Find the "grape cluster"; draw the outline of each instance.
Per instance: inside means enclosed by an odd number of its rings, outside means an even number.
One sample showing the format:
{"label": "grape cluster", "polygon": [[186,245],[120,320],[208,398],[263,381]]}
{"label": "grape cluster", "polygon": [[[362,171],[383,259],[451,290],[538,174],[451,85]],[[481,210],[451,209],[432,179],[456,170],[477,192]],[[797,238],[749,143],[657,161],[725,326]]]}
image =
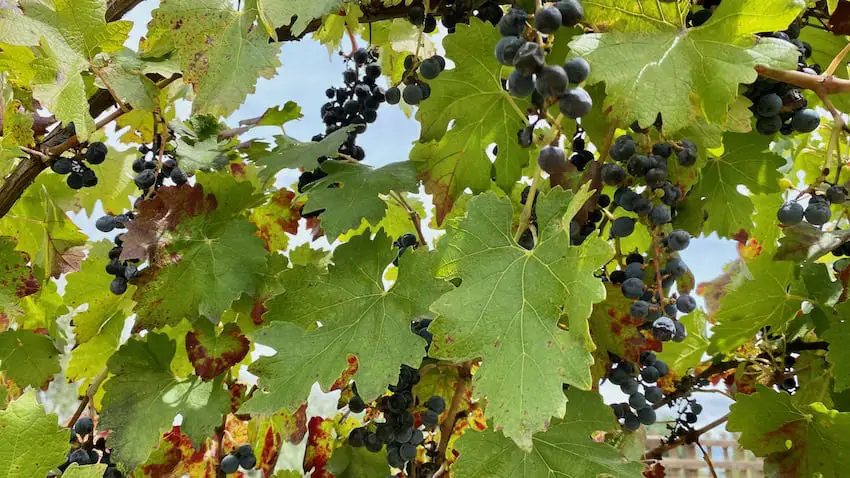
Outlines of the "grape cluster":
{"label": "grape cluster", "polygon": [[408,55],[404,61],[404,70],[402,82],[405,86],[403,90],[396,86],[391,87],[385,92],[386,102],[392,106],[403,100],[407,105],[417,105],[431,96],[431,89],[428,83],[422,80],[432,80],[438,77],[446,68],[446,62],[444,57],[437,55],[421,60],[414,55]]}
{"label": "grape cluster", "polygon": [[[166,179],[170,179],[173,184],[178,186],[188,183],[188,178],[185,172],[179,168],[174,153],[174,147],[168,144],[162,150],[162,160],[160,165],[156,156],[161,147],[161,138],[157,137],[151,146],[141,145],[138,149],[141,156],[134,160],[131,166],[135,173],[134,182],[141,192],[138,202],[150,196],[152,192],[164,185]],[[226,157],[222,156],[219,161],[226,161]]]}
{"label": "grape cluster", "polygon": [[[488,0],[480,4],[476,9],[472,10],[472,0],[445,0],[440,2],[439,9],[436,13],[441,17],[441,22],[449,34],[455,33],[457,24],[468,23],[470,14],[483,21],[487,21],[495,25],[504,15],[498,3],[492,0]],[[434,13],[426,13],[424,4],[413,4],[408,11],[408,19],[414,26],[421,27],[424,33],[433,33],[438,25]]]}
{"label": "grape cluster", "polygon": [[406,233],[393,242],[394,247],[398,248],[397,256],[393,261],[393,265],[398,266],[399,259],[406,250],[411,247],[415,249],[418,245],[418,241],[416,236],[411,233]]}
{"label": "grape cluster", "polygon": [[243,444],[222,458],[220,464],[220,471],[226,474],[231,474],[237,472],[240,467],[245,470],[251,470],[255,468],[257,463],[257,460],[252,447],[250,444]]}
{"label": "grape cluster", "polygon": [[89,143],[84,154],[77,154],[74,158],[60,157],[55,159],[50,166],[52,171],[58,174],[67,175],[66,183],[71,188],[76,190],[86,187],[92,187],[98,184],[98,179],[94,171],[86,163],[93,165],[97,165],[103,163],[106,158],[108,150],[106,145],[101,142],[94,142]]}
{"label": "grape cluster", "polygon": [[[638,429],[641,424],[649,426],[656,422],[656,415],[653,405],[661,402],[664,398],[663,390],[653,384],[668,373],[668,366],[662,361],[656,358],[655,353],[648,351],[643,351],[640,356],[640,370],[636,370],[635,365],[627,361],[620,361],[616,363],[616,367],[610,370],[607,377],[611,383],[620,387],[621,392],[629,396],[627,402],[611,404],[616,417],[621,420],[625,430],[632,431]],[[643,392],[639,391],[642,386]]]}
{"label": "grape cluster", "polygon": [[[344,87],[329,87],[325,93],[329,100],[321,108],[321,115],[326,128],[324,134],[317,134],[312,139],[313,143],[321,141],[328,135],[342,128],[351,128],[346,140],[339,148],[338,153],[359,162],[365,158],[365,152],[362,147],[356,144],[357,136],[365,132],[368,124],[373,123],[377,120],[377,112],[381,104],[386,101],[385,91],[375,83],[381,75],[381,68],[377,61],[378,57],[376,51],[360,48],[351,53],[350,59],[354,61],[355,67],[346,69],[343,73]],[[304,171],[298,179],[298,192],[304,192],[310,184],[328,176],[321,168]],[[305,217],[316,217],[323,211],[315,211],[308,214],[301,214]],[[320,157],[317,161],[319,165],[332,158]]]}
{"label": "grape cluster", "polygon": [[[582,5],[575,0],[566,0],[538,9],[531,20],[526,11],[515,7],[502,17],[498,24],[498,29],[502,37],[495,47],[495,57],[500,64],[514,68],[508,78],[506,86],[509,93],[517,97],[533,96],[534,103],[543,108],[547,101],[558,102],[562,114],[574,119],[586,115],[592,109],[592,100],[588,92],[577,85],[585,81],[590,72],[589,64],[581,58],[572,58],[563,65],[547,65],[545,61],[546,52],[541,45],[543,36],[553,34],[562,26],[574,26],[583,18]],[[530,20],[534,26],[534,31],[527,31],[526,26]]]}
{"label": "grape cluster", "polygon": [[123,473],[111,461],[111,450],[106,447],[106,439],[102,437],[94,439],[95,429],[93,420],[89,417],[80,417],[74,424],[70,440],[71,449],[67,456],[66,462],[56,467],[63,473],[73,463],[83,466],[93,464],[106,464],[107,467],[103,475],[104,478],[123,478]]}
{"label": "grape cluster", "polygon": [[[807,100],[801,91],[795,86],[764,77],[760,77],[745,91],[745,96],[751,100],[753,104],[750,109],[756,116],[756,129],[761,135],[771,136],[779,132],[784,135],[789,135],[795,132],[802,133],[808,133],[817,129],[820,124],[820,116],[816,110],[807,108]],[[813,75],[820,75],[821,67],[816,64],[808,65],[806,61],[810,56],[812,51],[810,44],[798,40],[799,29],[791,28],[784,32],[764,33],[760,36],[769,36],[791,42],[797,47],[800,53],[797,66],[797,71]]]}
{"label": "grape cluster", "polygon": [[806,222],[815,226],[821,226],[830,221],[832,215],[830,206],[833,204],[843,204],[847,202],[848,196],[847,189],[842,186],[836,185],[830,185],[824,194],[820,194],[812,193],[805,208],[798,200],[792,200],[785,203],[781,206],[777,213],[777,217],[780,223],[786,226],[791,226],[799,224],[805,219]]}
{"label": "grape cluster", "polygon": [[694,398],[681,397],[668,403],[668,407],[676,409],[677,418],[671,423],[666,426],[669,431],[667,441],[673,441],[686,436],[694,431],[694,424],[698,421],[698,417],[704,409]]}
{"label": "grape cluster", "polygon": [[[136,265],[141,261],[134,259],[127,261],[121,261],[120,257],[123,250],[123,234],[117,234],[114,239],[115,246],[109,252],[109,261],[105,267],[106,272],[114,277],[110,284],[110,291],[116,295],[120,295],[126,292],[129,282],[139,276],[140,271]],[[95,223],[96,228],[102,232],[110,232],[116,229],[126,229],[128,224],[135,218],[135,214],[131,211],[124,214],[118,215],[107,214],[97,219]]]}
{"label": "grape cluster", "polygon": [[[436,453],[436,444],[431,440],[427,440],[426,433],[434,431],[439,423],[439,418],[446,408],[446,402],[442,397],[432,396],[423,404],[418,404],[412,390],[421,378],[417,369],[402,364],[397,384],[388,387],[392,393],[377,400],[373,408],[382,413],[383,421],[373,420],[363,426],[350,431],[348,442],[352,447],[364,447],[371,452],[380,452],[385,446],[389,465],[395,468],[404,468],[406,463],[414,461],[417,456],[417,447],[424,446],[430,456]],[[370,408],[355,391],[354,396],[349,401],[348,405],[351,412],[358,413]]]}
{"label": "grape cluster", "polygon": [[[586,142],[583,136],[583,131],[580,127],[574,135],[572,143],[572,149],[573,153],[568,161],[579,171],[584,171],[588,164],[595,159],[593,153],[586,149]],[[601,205],[606,208],[610,202],[610,196],[608,199],[608,204]]]}

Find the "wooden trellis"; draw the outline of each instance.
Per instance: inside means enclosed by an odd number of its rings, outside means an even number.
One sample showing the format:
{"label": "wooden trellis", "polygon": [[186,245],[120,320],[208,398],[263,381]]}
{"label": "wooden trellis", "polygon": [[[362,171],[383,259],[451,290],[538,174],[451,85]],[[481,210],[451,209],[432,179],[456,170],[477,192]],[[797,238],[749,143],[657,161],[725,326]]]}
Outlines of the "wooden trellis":
{"label": "wooden trellis", "polygon": [[[763,478],[763,461],[751,453],[740,448],[733,435],[726,433],[709,433],[700,438],[700,442],[705,450],[710,456],[718,478]],[[712,477],[701,450],[693,444],[678,447],[665,453],[661,464],[665,467],[667,478],[705,478]],[[648,436],[646,442],[647,450],[652,449],[660,444],[663,437],[657,436]]]}

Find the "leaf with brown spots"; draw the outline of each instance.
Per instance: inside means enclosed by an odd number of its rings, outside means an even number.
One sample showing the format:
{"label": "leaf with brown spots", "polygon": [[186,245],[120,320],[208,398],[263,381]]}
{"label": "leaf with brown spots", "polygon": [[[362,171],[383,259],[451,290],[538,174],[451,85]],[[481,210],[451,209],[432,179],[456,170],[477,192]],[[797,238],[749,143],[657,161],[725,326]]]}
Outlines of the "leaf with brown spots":
{"label": "leaf with brown spots", "polygon": [[643,321],[631,317],[629,311],[632,300],[625,298],[618,288],[608,285],[607,289],[606,300],[595,305],[590,318],[591,333],[598,348],[596,352],[598,356],[607,359],[608,353],[637,363],[641,351],[648,350],[661,352],[661,343],[656,340],[642,334],[637,328]]}
{"label": "leaf with brown spots", "polygon": [[18,299],[34,294],[40,290],[40,285],[29,265],[29,256],[25,253],[15,250],[16,242],[13,238],[5,237],[0,237],[0,311],[9,314],[19,310]]}
{"label": "leaf with brown spots", "polygon": [[217,470],[217,459],[215,455],[216,451],[215,442],[208,440],[195,448],[188,436],[182,433],[180,426],[174,426],[170,431],[164,434],[157,449],[153,452],[145,464],[136,469],[137,476],[156,478],[171,476],[182,476],[187,475],[193,478],[215,478]]}
{"label": "leaf with brown spots", "polygon": [[60,352],[49,337],[29,330],[8,330],[0,334],[0,371],[4,372],[8,378],[12,380],[21,387],[31,386],[35,388],[43,388],[53,379],[54,375],[61,371],[60,362]]}
{"label": "leaf with brown spots", "polygon": [[306,402],[292,414],[286,411],[280,411],[270,416],[263,416],[258,419],[256,425],[257,434],[254,448],[257,459],[257,469],[262,471],[265,476],[269,476],[273,473],[284,443],[297,444],[301,442],[307,432]]}
{"label": "leaf with brown spots", "polygon": [[310,418],[308,425],[308,431],[309,435],[304,457],[303,468],[306,472],[313,470],[309,477],[313,478],[334,478],[332,474],[326,469],[334,448],[335,440],[333,433],[333,419],[326,419],[319,416]]}
{"label": "leaf with brown spots", "polygon": [[211,380],[240,362],[244,359],[250,348],[250,340],[242,334],[240,329],[237,325],[232,323],[226,324],[221,332],[217,334],[214,325],[208,321],[201,320],[196,323],[196,328],[186,334],[186,349],[188,357],[194,368],[196,374],[205,380]]}
{"label": "leaf with brown spots", "polygon": [[295,193],[285,189],[280,189],[269,197],[266,203],[252,211],[250,219],[257,227],[257,235],[265,242],[267,250],[275,251],[286,250],[288,246],[289,234],[293,235],[297,233],[301,204],[295,201]]}
{"label": "leaf with brown spots", "polygon": [[147,260],[152,248],[156,245],[164,232],[173,230],[186,219],[213,211],[217,205],[215,197],[209,194],[205,194],[202,186],[197,184],[193,186],[186,185],[160,188],[154,198],[143,201],[138,209],[135,219],[131,221],[122,237],[123,245],[121,260],[129,260],[134,259]]}

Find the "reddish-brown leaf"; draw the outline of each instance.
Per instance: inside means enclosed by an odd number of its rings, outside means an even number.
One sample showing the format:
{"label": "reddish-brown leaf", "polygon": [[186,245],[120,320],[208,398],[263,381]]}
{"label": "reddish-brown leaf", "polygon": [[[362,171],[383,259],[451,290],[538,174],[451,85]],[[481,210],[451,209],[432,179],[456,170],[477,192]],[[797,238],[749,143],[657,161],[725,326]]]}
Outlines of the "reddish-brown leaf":
{"label": "reddish-brown leaf", "polygon": [[298,223],[300,216],[301,203],[295,201],[295,193],[285,189],[280,189],[270,197],[267,203],[253,210],[249,219],[257,226],[257,235],[265,242],[267,250],[275,251],[287,249],[289,239],[288,234],[296,234],[298,229]]}
{"label": "reddish-brown leaf", "polygon": [[249,351],[250,345],[249,339],[242,334],[240,329],[235,323],[228,323],[217,336],[212,325],[202,325],[187,333],[185,344],[187,355],[197,375],[206,380],[210,380],[242,361]]}

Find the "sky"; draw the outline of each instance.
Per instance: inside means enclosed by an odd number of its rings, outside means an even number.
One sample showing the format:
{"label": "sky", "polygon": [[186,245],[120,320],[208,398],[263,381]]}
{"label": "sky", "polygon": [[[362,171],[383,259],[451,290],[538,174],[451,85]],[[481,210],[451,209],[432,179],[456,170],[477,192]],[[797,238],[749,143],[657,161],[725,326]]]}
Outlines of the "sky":
{"label": "sky", "polygon": [[[295,100],[301,107],[304,117],[285,126],[287,134],[302,141],[309,141],[314,134],[325,131],[319,113],[321,105],[327,101],[324,92],[329,87],[342,84],[343,60],[337,55],[329,55],[326,47],[310,39],[301,41],[284,43],[280,56],[282,65],[275,78],[258,80],[255,94],[249,96],[242,107],[227,119],[228,124],[236,126],[239,120],[260,115],[269,107]],[[382,104],[377,121],[358,137],[358,143],[366,150],[366,163],[375,166],[405,160],[413,142],[419,137],[419,125],[413,118],[409,118],[397,107]],[[694,239],[689,249],[682,253],[683,258],[695,275],[697,282],[710,280],[720,274],[724,265],[738,256],[733,242],[712,237]],[[159,3],[155,0],[146,0],[124,18],[135,22],[126,46],[137,50],[139,38],[144,34],[151,10]],[[726,412],[729,402],[719,394],[702,394],[699,398],[706,408],[698,425],[707,423]],[[92,221],[83,214],[71,214],[72,218],[94,239],[113,236],[102,234],[92,227]],[[627,399],[612,387],[605,386],[602,391],[608,403]],[[313,414],[329,414],[328,401],[311,403]],[[259,128],[252,133],[271,140],[271,135],[280,133],[278,128]],[[279,179],[278,184],[290,184],[297,179],[297,173],[291,172]],[[189,111],[189,103],[178,106],[178,117],[187,118]],[[306,232],[302,232],[292,242],[296,244],[308,240]],[[98,207],[90,216],[96,219],[103,211]],[[323,239],[317,245],[327,248],[329,243]],[[428,237],[434,237],[434,231],[428,231]]]}

